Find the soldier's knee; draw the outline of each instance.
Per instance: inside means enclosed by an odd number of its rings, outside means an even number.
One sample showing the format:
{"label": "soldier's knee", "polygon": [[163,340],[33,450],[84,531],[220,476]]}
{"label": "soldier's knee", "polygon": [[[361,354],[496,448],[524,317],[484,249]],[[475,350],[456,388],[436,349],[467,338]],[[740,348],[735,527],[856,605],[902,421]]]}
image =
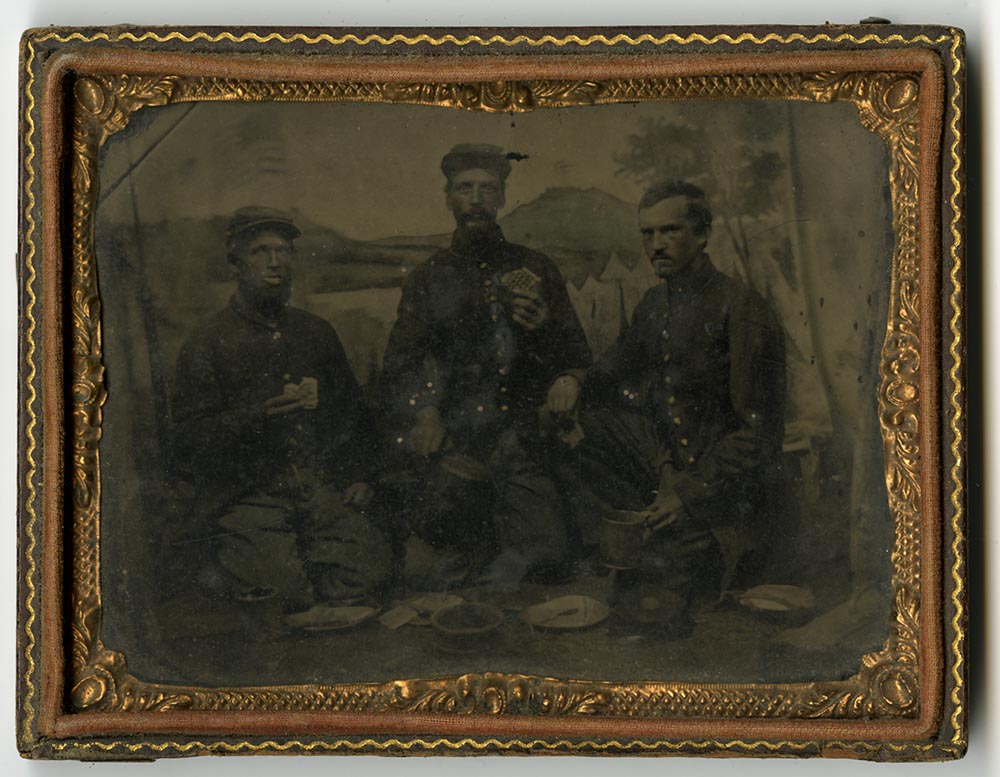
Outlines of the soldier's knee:
{"label": "soldier's knee", "polygon": [[287,518],[288,512],[281,507],[246,504],[237,504],[219,518],[218,523],[221,528],[228,531],[239,533],[260,530],[280,531],[289,529]]}

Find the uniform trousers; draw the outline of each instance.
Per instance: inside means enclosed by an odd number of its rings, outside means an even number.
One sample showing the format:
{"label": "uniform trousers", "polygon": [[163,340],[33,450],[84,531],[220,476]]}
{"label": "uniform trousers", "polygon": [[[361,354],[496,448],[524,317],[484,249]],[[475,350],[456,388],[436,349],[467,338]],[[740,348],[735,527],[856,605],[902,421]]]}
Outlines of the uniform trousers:
{"label": "uniform trousers", "polygon": [[384,535],[360,512],[343,504],[339,491],[324,486],[300,497],[250,493],[228,508],[218,521],[224,533],[218,538],[220,562],[225,569],[249,588],[273,589],[291,610],[314,604],[342,602],[379,594],[391,571],[391,549]]}

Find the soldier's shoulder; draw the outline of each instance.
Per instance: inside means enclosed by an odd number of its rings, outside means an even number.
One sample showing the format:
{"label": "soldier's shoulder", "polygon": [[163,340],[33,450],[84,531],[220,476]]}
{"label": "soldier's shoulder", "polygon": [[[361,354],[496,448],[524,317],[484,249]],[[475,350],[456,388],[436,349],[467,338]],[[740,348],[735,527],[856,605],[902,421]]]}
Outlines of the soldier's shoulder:
{"label": "soldier's shoulder", "polygon": [[230,305],[226,306],[209,314],[202,316],[189,331],[182,344],[182,351],[207,347],[225,338],[226,332],[236,325],[238,318],[237,314],[233,311]]}
{"label": "soldier's shoulder", "polygon": [[550,258],[542,252],[521,244],[507,241],[504,245],[504,250],[509,256],[513,256],[527,260],[542,263],[554,264]]}
{"label": "soldier's shoulder", "polygon": [[751,283],[740,277],[732,277],[721,272],[722,278],[720,283],[728,295],[735,303],[762,309],[769,307],[765,299]]}
{"label": "soldier's shoulder", "polygon": [[758,306],[765,303],[763,299],[753,286],[741,277],[721,270],[712,263],[712,285],[732,304]]}
{"label": "soldier's shoulder", "polygon": [[452,274],[468,261],[448,248],[441,248],[424,261],[407,272],[405,283],[428,281]]}
{"label": "soldier's shoulder", "polygon": [[332,324],[325,318],[305,309],[297,307],[289,307],[287,310],[288,322],[289,326],[300,331],[304,331],[316,335],[331,335],[336,336],[335,330]]}
{"label": "soldier's shoulder", "polygon": [[761,326],[772,328],[781,328],[778,312],[770,302],[750,283],[740,278],[734,278],[723,274],[725,279],[719,283],[728,301],[728,305],[734,316],[745,322],[755,322]]}

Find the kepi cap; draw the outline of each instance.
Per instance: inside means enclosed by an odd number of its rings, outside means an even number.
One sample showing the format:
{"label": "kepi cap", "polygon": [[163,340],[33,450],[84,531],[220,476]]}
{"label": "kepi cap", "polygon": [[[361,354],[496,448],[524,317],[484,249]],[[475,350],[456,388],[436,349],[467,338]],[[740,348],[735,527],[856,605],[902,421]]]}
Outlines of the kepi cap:
{"label": "kepi cap", "polygon": [[512,156],[521,159],[520,155],[505,154],[499,146],[488,144],[457,144],[442,158],[441,169],[444,175],[450,180],[456,173],[471,169],[484,169],[496,174],[501,181],[505,180],[511,172],[511,165],[510,160]]}
{"label": "kepi cap", "polygon": [[250,230],[266,226],[286,235],[290,239],[301,237],[301,232],[295,224],[290,214],[274,208],[259,206],[248,206],[237,209],[230,220],[227,230],[226,237],[230,239]]}

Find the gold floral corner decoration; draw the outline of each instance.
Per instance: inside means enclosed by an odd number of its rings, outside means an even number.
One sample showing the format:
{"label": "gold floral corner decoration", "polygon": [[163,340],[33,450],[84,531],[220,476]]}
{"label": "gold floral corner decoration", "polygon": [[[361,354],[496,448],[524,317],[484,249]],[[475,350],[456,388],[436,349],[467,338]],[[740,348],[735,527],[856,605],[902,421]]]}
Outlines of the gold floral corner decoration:
{"label": "gold floral corner decoration", "polygon": [[73,439],[72,497],[73,515],[71,662],[70,700],[76,711],[170,709],[191,704],[188,697],[159,690],[128,675],[123,654],[105,648],[100,639],[101,606],[99,576],[100,473],[98,444],[101,436],[102,407],[106,397],[101,350],[101,311],[93,238],[99,183],[97,163],[99,150],[108,137],[126,127],[133,112],[141,107],[168,103],[174,79],[127,78],[104,80],[82,78],[75,82],[71,170],[72,202],[72,274],[70,302]]}
{"label": "gold floral corner decoration", "polygon": [[[71,297],[73,450],[72,648],[70,698],[74,710],[308,710],[508,715],[685,717],[828,718],[916,717],[919,713],[920,519],[919,379],[920,375],[918,242],[918,83],[911,75],[887,73],[814,73],[585,81],[511,81],[435,84],[268,82],[170,76],[82,76],[75,82],[71,171],[73,280]],[[434,680],[411,679],[369,684],[222,689],[150,685],[128,674],[124,655],[102,645],[100,634],[101,600],[99,581],[100,473],[98,447],[105,390],[101,351],[100,304],[93,239],[98,188],[98,153],[106,139],[127,126],[130,116],[140,108],[200,100],[258,101],[273,100],[415,103],[469,110],[504,112],[626,101],[683,99],[689,97],[853,102],[865,127],[883,137],[889,153],[895,243],[889,316],[881,360],[878,405],[887,466],[886,481],[895,528],[893,551],[893,626],[882,651],[864,656],[858,673],[846,681],[765,686],[574,681],[488,672]]]}

